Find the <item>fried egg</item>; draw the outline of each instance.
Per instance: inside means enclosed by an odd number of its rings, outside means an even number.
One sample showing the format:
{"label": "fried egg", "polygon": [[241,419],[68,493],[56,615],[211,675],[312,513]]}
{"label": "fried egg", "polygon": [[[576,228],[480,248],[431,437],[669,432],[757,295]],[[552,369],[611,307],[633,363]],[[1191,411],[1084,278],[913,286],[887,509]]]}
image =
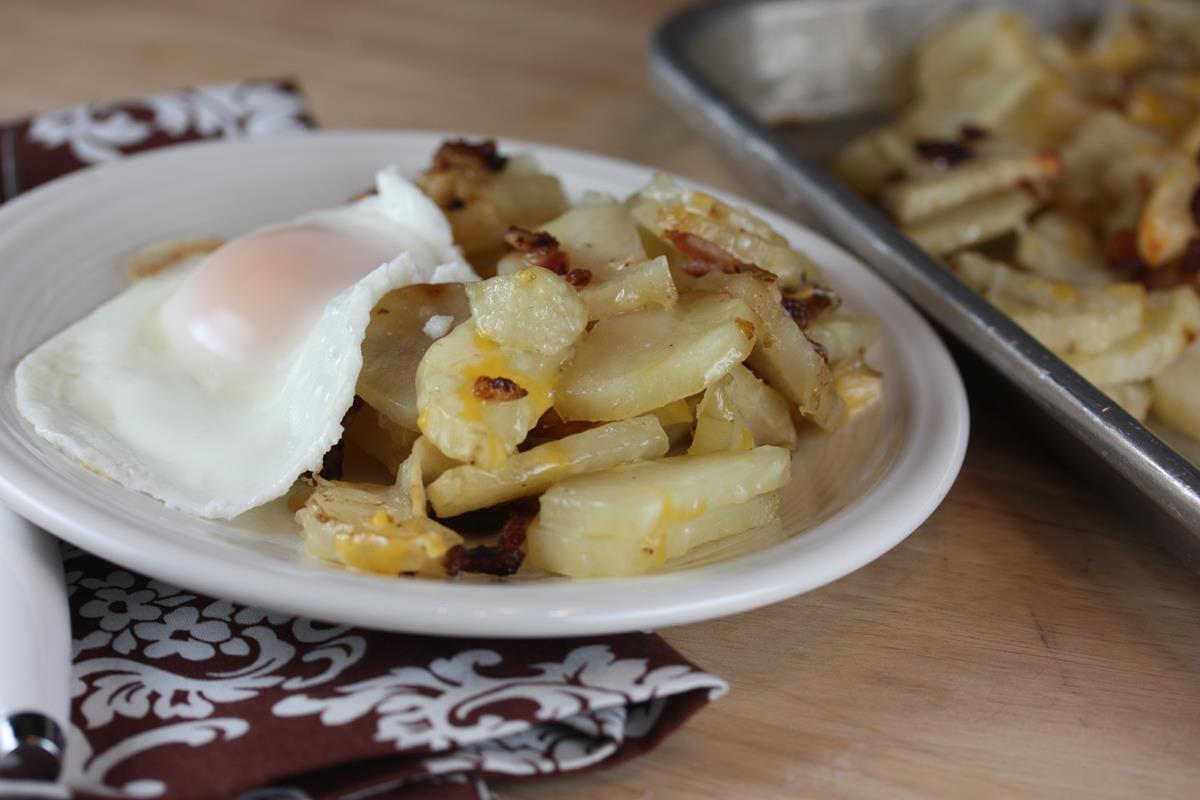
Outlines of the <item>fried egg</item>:
{"label": "fried egg", "polygon": [[324,454],[341,438],[343,417],[352,404],[362,360],[361,346],[373,306],[388,291],[408,284],[475,280],[474,274],[453,243],[450,227],[439,209],[392,168],[376,175],[377,193],[342,207],[310,213],[289,223],[261,228],[142,280],[36,349],[19,363],[15,376],[17,407],[39,435],[90,468],[131,489],[147,493],[172,508],[207,518],[230,518],[285,494],[300,474],[320,468]]}

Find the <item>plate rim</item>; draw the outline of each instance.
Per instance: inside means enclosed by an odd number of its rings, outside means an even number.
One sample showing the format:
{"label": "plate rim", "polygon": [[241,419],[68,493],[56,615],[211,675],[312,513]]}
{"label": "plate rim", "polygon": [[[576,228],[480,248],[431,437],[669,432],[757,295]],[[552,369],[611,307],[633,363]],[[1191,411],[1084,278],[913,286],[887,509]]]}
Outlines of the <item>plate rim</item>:
{"label": "plate rim", "polygon": [[[426,635],[528,638],[606,634],[680,625],[751,610],[818,588],[867,565],[912,534],[942,502],[962,467],[969,431],[969,411],[961,376],[940,338],[912,306],[853,255],[818,231],[743,198],[681,177],[686,184],[742,204],[776,224],[804,233],[837,254],[879,302],[889,306],[889,331],[899,327],[923,340],[918,347],[894,349],[912,377],[917,350],[928,371],[943,378],[930,406],[915,404],[912,427],[894,461],[862,496],[813,528],[758,551],[674,573],[615,579],[565,579],[526,584],[413,581],[329,569],[334,597],[294,591],[293,582],[318,566],[275,562],[266,554],[242,563],[224,561],[224,547],[214,541],[161,539],[143,530],[132,536],[120,521],[89,508],[94,503],[65,486],[41,486],[0,444],[0,500],[47,531],[121,566],[223,598],[329,621]],[[0,249],[8,226],[57,195],[119,173],[133,163],[186,161],[227,150],[250,150],[297,142],[330,147],[393,142],[407,147],[475,134],[406,130],[330,130],[259,139],[220,140],[186,143],[83,169],[38,187],[0,207]],[[505,137],[495,137],[505,148],[529,150],[539,158],[575,160],[649,176],[658,168],[601,154]],[[826,547],[820,573],[804,563],[806,537],[814,533],[856,533],[851,545]],[[935,465],[898,475],[918,440],[939,456]],[[717,596],[689,593],[686,584],[713,574],[730,588]],[[195,562],[162,557],[174,550],[219,562],[217,574],[195,570]],[[604,609],[620,588],[643,598],[648,591],[664,602],[645,606],[617,597],[617,608]],[[371,607],[382,596],[390,600],[415,600],[416,609]],[[545,603],[564,594],[577,596],[572,602]],[[787,566],[799,557],[801,569],[789,576]],[[752,566],[750,572],[731,570],[737,565]],[[912,494],[912,482],[922,486],[919,495]],[[7,390],[12,391],[11,375],[5,375]]]}

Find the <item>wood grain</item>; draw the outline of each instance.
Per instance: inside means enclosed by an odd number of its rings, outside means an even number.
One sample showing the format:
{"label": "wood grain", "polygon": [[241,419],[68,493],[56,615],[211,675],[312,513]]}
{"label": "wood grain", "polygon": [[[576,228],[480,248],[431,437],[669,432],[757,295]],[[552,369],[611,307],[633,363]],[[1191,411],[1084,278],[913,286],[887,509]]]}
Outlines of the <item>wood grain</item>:
{"label": "wood grain", "polygon": [[[1105,497],[1057,464],[1030,433],[985,391],[973,399],[973,438],[963,473],[945,503],[917,533],[878,562],[826,588],[754,613],[667,631],[666,637],[694,660],[730,680],[733,690],[647,759],[580,777],[499,786],[504,798],[673,798],[1013,796],[1191,797],[1200,782],[1200,581],[1181,570]],[[0,16],[0,116],[17,116],[38,108],[251,76],[294,75],[301,80],[324,127],[393,127],[475,131],[557,143],[649,163],[698,179],[753,194],[651,95],[645,75],[645,43],[655,22],[679,4],[671,0],[602,2],[443,0],[320,2],[4,0]]]}

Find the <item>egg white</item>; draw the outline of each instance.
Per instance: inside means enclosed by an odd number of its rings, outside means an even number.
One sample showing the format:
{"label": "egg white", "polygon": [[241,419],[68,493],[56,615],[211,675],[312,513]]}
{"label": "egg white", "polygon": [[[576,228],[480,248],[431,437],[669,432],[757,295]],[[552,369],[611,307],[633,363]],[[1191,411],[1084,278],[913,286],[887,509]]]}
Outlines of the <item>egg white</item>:
{"label": "egg white", "polygon": [[439,209],[390,168],[377,175],[378,194],[342,208],[307,215],[296,222],[317,223],[372,236],[387,235],[396,243],[396,256],[329,300],[308,333],[286,358],[265,368],[252,369],[194,357],[167,332],[160,310],[204,258],[198,256],[139,282],[33,351],[16,367],[16,405],[36,433],[78,461],[126,487],[152,495],[170,507],[202,517],[230,518],[285,494],[300,474],[320,467],[324,454],[342,437],[341,421],[353,401],[357,377],[362,365],[361,345],[373,307],[386,292],[408,284],[472,280],[476,277],[453,243],[449,226]]}

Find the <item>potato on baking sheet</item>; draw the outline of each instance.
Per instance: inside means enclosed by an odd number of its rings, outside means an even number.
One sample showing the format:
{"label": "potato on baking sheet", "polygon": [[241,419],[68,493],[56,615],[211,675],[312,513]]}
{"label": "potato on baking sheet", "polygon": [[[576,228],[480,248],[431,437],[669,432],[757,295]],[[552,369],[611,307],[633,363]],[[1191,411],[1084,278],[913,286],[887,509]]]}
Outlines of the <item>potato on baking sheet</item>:
{"label": "potato on baking sheet", "polygon": [[1056,282],[1022,273],[975,253],[963,253],[954,261],[955,269],[964,282],[985,296],[1041,342],[1059,354],[1101,352],[1138,331],[1142,325],[1146,301],[1146,291],[1140,283],[1076,286],[1066,282]]}
{"label": "potato on baking sheet", "polygon": [[1065,354],[1064,359],[1085,377],[1098,386],[1149,380],[1175,362],[1195,339],[1200,328],[1200,300],[1190,285],[1174,289],[1151,292],[1147,298],[1145,321],[1139,330],[1115,343],[1108,349],[1095,353]]}
{"label": "potato on baking sheet", "polygon": [[[890,124],[859,137],[843,148],[837,167],[844,178],[887,211],[910,238],[934,256],[946,259],[961,278],[1141,420],[1150,412],[1194,437],[1200,436],[1200,393],[1188,392],[1191,359],[1180,357],[1195,334],[1200,267],[1200,10],[1191,2],[1144,0],[1131,4],[1111,3],[1092,30],[1061,35],[1040,31],[1016,9],[969,9],[928,34],[913,51],[913,102]],[[811,335],[836,347],[838,341],[817,324]]]}

